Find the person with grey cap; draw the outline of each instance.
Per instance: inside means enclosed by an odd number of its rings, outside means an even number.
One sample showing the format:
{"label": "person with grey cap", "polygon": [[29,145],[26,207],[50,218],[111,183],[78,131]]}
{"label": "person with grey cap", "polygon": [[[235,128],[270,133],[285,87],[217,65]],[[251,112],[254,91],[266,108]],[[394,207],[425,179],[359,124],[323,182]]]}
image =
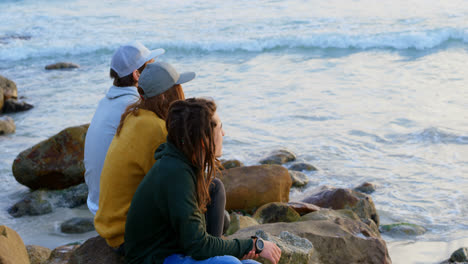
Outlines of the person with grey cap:
{"label": "person with grey cap", "polygon": [[[165,122],[170,104],[175,101],[185,99],[181,84],[188,82],[195,78],[195,72],[187,72],[180,74],[168,63],[159,62],[148,65],[139,78],[139,90],[141,97],[138,101],[127,108],[122,116],[115,136],[108,150],[101,176],[101,183],[99,203],[99,208],[95,218],[95,229],[106,241],[112,247],[120,254],[123,254],[124,233],[127,213],[134,194],[138,186],[155,162],[154,154],[159,145],[166,142],[167,133]],[[212,231],[212,235],[221,236],[223,231],[225,200],[225,191],[221,181],[216,180],[209,192],[212,199],[207,218],[212,219],[211,224],[208,219],[208,230]]]}
{"label": "person with grey cap", "polygon": [[100,101],[89,127],[86,136],[84,153],[85,179],[89,191],[87,201],[88,208],[95,215],[98,209],[100,182],[100,177],[106,154],[120,121],[121,116],[127,106],[137,101],[140,96],[137,90],[139,76],[149,62],[153,62],[156,57],[162,55],[165,51],[161,49],[150,50],[138,42],[134,42],[120,46],[113,56],[111,62],[110,77],[114,80],[112,85],[104,97]]}

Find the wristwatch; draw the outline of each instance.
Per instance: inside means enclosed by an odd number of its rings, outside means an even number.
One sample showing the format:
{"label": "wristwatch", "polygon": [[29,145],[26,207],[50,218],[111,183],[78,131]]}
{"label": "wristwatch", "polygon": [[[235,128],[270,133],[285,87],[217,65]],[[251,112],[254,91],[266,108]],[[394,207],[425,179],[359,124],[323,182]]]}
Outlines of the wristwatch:
{"label": "wristwatch", "polygon": [[255,252],[256,254],[260,254],[263,251],[264,247],[264,243],[263,239],[257,236],[253,236],[250,238],[255,239],[256,239],[255,242]]}

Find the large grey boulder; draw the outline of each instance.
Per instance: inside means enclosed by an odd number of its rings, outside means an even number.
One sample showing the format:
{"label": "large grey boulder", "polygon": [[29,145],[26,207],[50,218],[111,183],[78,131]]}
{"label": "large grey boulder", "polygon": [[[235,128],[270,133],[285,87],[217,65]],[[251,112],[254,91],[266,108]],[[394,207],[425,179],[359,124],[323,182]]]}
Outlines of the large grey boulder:
{"label": "large grey boulder", "polygon": [[[261,229],[258,229],[253,233],[257,236],[267,241],[270,241],[276,244],[281,250],[281,257],[278,264],[316,264],[320,263],[317,253],[312,243],[308,239],[300,237],[287,231],[283,231],[276,235],[273,235]],[[257,261],[261,263],[269,264],[270,262],[260,257]],[[240,237],[236,234],[228,238],[247,238],[244,233]]]}
{"label": "large grey boulder", "polygon": [[334,219],[318,220],[302,221],[290,223],[279,223],[265,224],[246,228],[238,231],[228,238],[248,238],[260,229],[274,236],[279,236],[281,232],[286,231],[299,237],[309,240],[317,253],[318,262],[308,262],[311,263],[321,263],[325,264],[344,263],[366,263],[385,264],[392,263],[385,242],[381,237],[379,233],[372,230],[369,226],[358,220],[338,217]]}

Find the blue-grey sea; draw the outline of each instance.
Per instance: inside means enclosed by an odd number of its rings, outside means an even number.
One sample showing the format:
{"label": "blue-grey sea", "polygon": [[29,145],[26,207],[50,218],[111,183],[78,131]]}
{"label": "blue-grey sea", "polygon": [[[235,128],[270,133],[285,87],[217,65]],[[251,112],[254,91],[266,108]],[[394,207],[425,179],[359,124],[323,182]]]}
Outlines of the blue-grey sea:
{"label": "blue-grey sea", "polygon": [[[92,232],[82,235],[64,235],[57,230],[60,222],[75,216],[90,216],[86,208],[70,209],[58,208],[50,215],[13,218],[5,210],[26,194],[29,190],[15,181],[11,171],[12,162],[19,152],[57,133],[64,128],[90,122],[98,102],[112,83],[108,75],[111,56],[119,45],[136,39],[150,48],[165,48],[167,53],[159,58],[172,64],[180,71],[196,71],[197,78],[184,86],[187,97],[208,96],[216,100],[225,131],[224,159],[236,158],[248,165],[254,165],[271,150],[285,147],[295,152],[299,160],[311,163],[320,170],[307,174],[311,181],[305,190],[291,192],[291,200],[300,199],[307,190],[323,185],[351,188],[365,181],[377,183],[377,190],[372,196],[383,223],[408,222],[427,227],[428,233],[415,237],[396,237],[384,236],[394,263],[438,263],[458,248],[468,244],[468,2],[464,0],[341,0],[319,1],[295,0],[204,0],[139,1],[43,0],[0,0],[0,74],[16,82],[19,95],[35,106],[32,110],[10,115],[16,123],[16,133],[0,137],[0,223],[14,228],[27,244],[37,244],[51,248],[96,235]],[[59,61],[67,61],[82,65],[78,70],[46,71],[43,66]]]}

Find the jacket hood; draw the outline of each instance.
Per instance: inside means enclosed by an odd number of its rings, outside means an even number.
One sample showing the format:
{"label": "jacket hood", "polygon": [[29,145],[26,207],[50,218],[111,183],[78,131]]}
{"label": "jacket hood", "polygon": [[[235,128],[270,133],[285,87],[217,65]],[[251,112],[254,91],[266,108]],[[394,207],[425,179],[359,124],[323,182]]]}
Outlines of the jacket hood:
{"label": "jacket hood", "polygon": [[126,87],[121,87],[111,86],[111,88],[107,91],[106,96],[109,99],[113,99],[126,95],[132,95],[138,98],[139,98],[139,94],[136,87],[132,86]]}

